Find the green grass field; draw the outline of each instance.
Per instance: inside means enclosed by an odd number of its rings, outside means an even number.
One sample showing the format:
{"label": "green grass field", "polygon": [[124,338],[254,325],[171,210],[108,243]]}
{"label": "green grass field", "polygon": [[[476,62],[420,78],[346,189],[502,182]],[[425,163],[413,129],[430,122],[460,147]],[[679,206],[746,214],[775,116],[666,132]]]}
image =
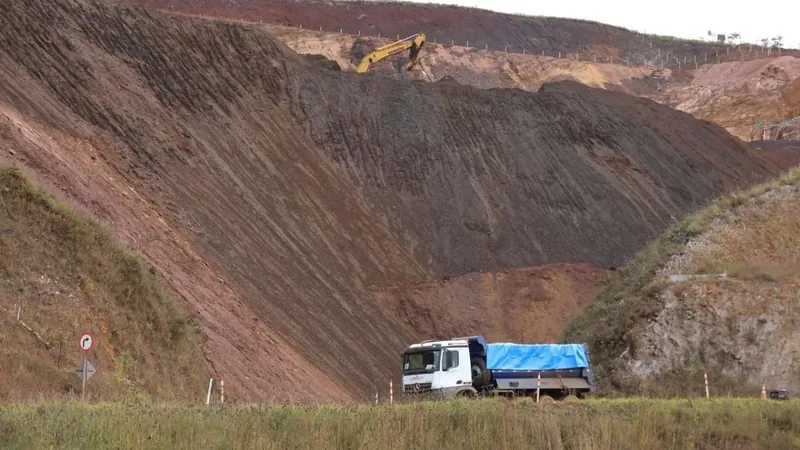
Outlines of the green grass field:
{"label": "green grass field", "polygon": [[0,407],[0,449],[31,448],[139,448],[191,449],[236,448],[457,449],[754,449],[800,449],[800,402],[730,399],[653,400],[637,399],[597,400],[539,405],[524,399],[515,401],[473,400],[370,406],[303,406],[187,405],[77,404],[26,404]]}

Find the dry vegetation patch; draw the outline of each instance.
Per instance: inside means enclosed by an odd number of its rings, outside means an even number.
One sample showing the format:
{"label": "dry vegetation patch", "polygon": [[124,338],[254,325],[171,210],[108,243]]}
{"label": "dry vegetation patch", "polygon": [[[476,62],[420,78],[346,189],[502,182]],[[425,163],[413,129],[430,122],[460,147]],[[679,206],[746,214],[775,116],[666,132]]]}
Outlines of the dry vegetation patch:
{"label": "dry vegetation patch", "polygon": [[459,401],[422,403],[390,406],[320,407],[252,406],[214,407],[101,405],[89,407],[77,405],[27,405],[0,408],[0,446],[7,448],[47,448],[51,446],[78,448],[105,448],[112,442],[116,448],[283,448],[478,449],[486,448],[613,449],[646,449],[683,448],[705,449],[796,448],[800,443],[800,403],[753,400],[703,400],[657,401],[631,399],[618,401],[598,401],[537,405],[529,401]]}
{"label": "dry vegetation patch", "polygon": [[[205,373],[199,333],[162,287],[157,273],[114,239],[108,230],[56,201],[46,193],[35,188],[16,168],[0,168],[0,302],[2,330],[0,336],[0,400],[14,400],[79,394],[80,381],[73,371],[80,356],[77,341],[83,331],[94,333],[96,345],[89,357],[98,372],[89,382],[90,398],[113,399],[156,396],[160,398],[187,398],[201,392]],[[16,321],[15,305],[21,305],[20,323]]]}

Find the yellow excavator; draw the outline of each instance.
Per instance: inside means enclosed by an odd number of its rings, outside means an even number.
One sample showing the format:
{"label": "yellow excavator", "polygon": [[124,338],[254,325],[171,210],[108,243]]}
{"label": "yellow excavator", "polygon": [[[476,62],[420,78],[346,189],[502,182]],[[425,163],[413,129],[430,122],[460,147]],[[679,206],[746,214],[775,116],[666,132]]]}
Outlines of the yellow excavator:
{"label": "yellow excavator", "polygon": [[366,73],[372,65],[384,59],[410,49],[409,60],[407,67],[409,71],[418,63],[420,49],[423,45],[425,41],[425,35],[421,32],[411,36],[378,48],[363,58],[357,68],[357,73]]}

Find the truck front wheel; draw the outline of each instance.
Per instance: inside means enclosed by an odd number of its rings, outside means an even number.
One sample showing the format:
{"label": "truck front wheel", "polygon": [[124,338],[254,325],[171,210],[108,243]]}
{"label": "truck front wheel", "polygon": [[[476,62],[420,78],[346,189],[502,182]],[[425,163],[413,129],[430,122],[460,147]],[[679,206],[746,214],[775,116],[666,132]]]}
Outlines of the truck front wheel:
{"label": "truck front wheel", "polygon": [[457,397],[460,398],[467,398],[472,399],[476,397],[476,392],[472,390],[468,389],[457,392]]}

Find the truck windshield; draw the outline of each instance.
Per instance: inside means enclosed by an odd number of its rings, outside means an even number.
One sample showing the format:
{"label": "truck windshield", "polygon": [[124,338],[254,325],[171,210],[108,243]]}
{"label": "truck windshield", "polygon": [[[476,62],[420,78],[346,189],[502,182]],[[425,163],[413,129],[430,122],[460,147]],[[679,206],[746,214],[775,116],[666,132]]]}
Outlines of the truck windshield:
{"label": "truck windshield", "polygon": [[432,373],[439,369],[440,351],[438,350],[430,350],[428,351],[424,351],[405,353],[403,360],[403,374],[426,373]]}

